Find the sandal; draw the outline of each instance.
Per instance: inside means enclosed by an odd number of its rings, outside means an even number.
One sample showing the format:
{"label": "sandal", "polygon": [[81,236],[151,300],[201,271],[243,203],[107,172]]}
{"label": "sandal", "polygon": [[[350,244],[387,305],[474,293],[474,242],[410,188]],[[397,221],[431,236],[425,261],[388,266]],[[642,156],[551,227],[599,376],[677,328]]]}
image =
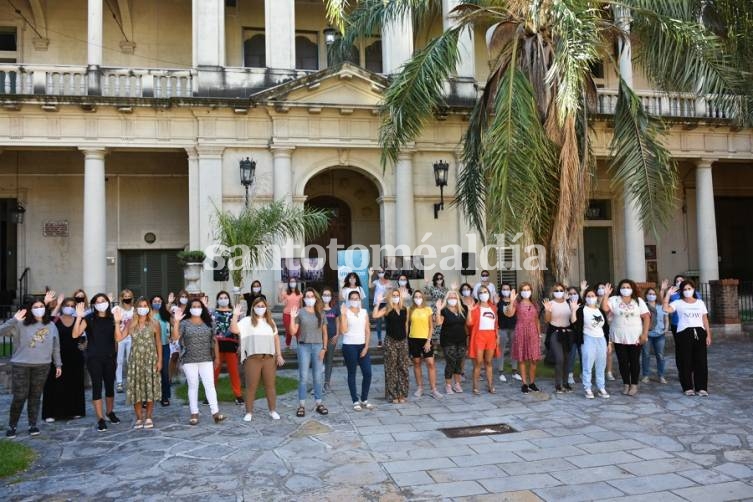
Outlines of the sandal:
{"label": "sandal", "polygon": [[191,414],[190,421],[189,419],[189,424],[193,426],[193,425],[197,425],[199,421],[199,415],[197,414]]}
{"label": "sandal", "polygon": [[144,427],[143,422],[141,419],[137,419],[133,428],[136,429],[141,429]]}
{"label": "sandal", "polygon": [[296,412],[296,416],[299,417],[304,417],[305,415],[305,409],[303,406],[299,406]]}
{"label": "sandal", "polygon": [[227,417],[218,412],[212,415],[215,423],[219,423],[225,420]]}
{"label": "sandal", "polygon": [[151,418],[147,418],[144,422],[143,428],[146,429],[152,429],[154,426],[153,422]]}
{"label": "sandal", "polygon": [[354,401],[353,406],[354,411],[362,411],[362,407],[360,402],[355,402]]}
{"label": "sandal", "polygon": [[488,386],[488,392],[491,394],[496,394],[496,390],[494,386],[490,386],[489,388]]}
{"label": "sandal", "polygon": [[480,393],[479,389],[475,388],[473,388],[472,393],[475,395],[480,395]]}
{"label": "sandal", "polygon": [[322,415],[328,415],[328,410],[323,404],[319,404],[315,409],[317,413],[321,414]]}

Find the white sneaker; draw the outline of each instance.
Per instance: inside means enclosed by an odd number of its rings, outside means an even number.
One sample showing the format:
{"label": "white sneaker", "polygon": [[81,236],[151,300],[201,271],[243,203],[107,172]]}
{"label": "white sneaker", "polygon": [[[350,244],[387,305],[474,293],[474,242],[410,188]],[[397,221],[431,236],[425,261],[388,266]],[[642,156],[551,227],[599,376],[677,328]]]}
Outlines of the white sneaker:
{"label": "white sneaker", "polygon": [[606,390],[604,389],[599,389],[597,395],[601,398],[610,398],[610,396]]}
{"label": "white sneaker", "polygon": [[432,397],[433,397],[436,399],[440,399],[443,397],[441,393],[438,390],[434,389],[431,393]]}
{"label": "white sneaker", "polygon": [[251,422],[253,417],[252,414],[253,413],[246,413],[243,418],[243,421],[246,422]]}
{"label": "white sneaker", "polygon": [[594,395],[591,389],[587,389],[586,391],[585,389],[585,397],[588,399],[594,399],[595,396]]}
{"label": "white sneaker", "polygon": [[613,372],[607,372],[606,375],[606,379],[610,381],[614,381],[615,379],[615,378],[612,373]]}
{"label": "white sneaker", "polygon": [[366,410],[372,410],[376,407],[367,401],[362,401],[361,404],[362,408]]}
{"label": "white sneaker", "polygon": [[662,384],[666,384],[668,383],[665,377],[664,378],[663,376],[659,378],[659,382]]}
{"label": "white sneaker", "polygon": [[513,379],[518,381],[522,381],[522,378],[519,373],[515,372],[512,376]]}
{"label": "white sneaker", "polygon": [[454,392],[451,385],[450,384],[446,384],[445,387],[445,393],[448,395],[454,394]]}
{"label": "white sneaker", "polygon": [[280,416],[276,411],[270,411],[269,414],[272,420],[280,420],[281,417]]}
{"label": "white sneaker", "polygon": [[48,423],[53,423],[55,422],[55,418],[49,417],[45,419],[45,422]]}
{"label": "white sneaker", "polygon": [[500,373],[499,376],[500,383],[501,382],[507,382],[507,380],[504,374]]}
{"label": "white sneaker", "polygon": [[423,389],[424,388],[420,387],[414,392],[414,396],[417,398],[420,398],[423,394]]}
{"label": "white sneaker", "polygon": [[573,373],[569,373],[568,375],[568,379],[567,381],[570,386],[575,385],[575,382]]}
{"label": "white sneaker", "polygon": [[642,383],[646,384],[650,382],[650,378],[648,376],[644,376],[641,380]]}

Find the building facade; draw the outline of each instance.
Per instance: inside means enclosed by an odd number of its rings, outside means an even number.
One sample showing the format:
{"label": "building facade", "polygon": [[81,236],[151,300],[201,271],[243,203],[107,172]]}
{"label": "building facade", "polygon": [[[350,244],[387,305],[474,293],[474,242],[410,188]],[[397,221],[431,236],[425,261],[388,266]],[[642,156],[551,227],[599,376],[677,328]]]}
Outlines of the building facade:
{"label": "building facade", "polygon": [[[69,0],[21,0],[0,6],[0,248],[1,304],[10,302],[22,283],[34,294],[48,287],[113,292],[129,286],[139,294],[165,293],[182,285],[174,254],[181,249],[204,249],[215,241],[213,207],[239,212],[245,201],[238,165],[246,157],[256,161],[256,179],[251,191],[252,205],[277,200],[332,209],[337,215],[327,234],[346,245],[443,246],[451,242],[478,256],[481,245],[463,237],[471,231],[451,202],[459,163],[459,143],[467,121],[467,103],[488,72],[483,26],[463,35],[463,58],[450,88],[456,107],[432,122],[391,168],[381,168],[378,107],[390,75],[426,40],[448,26],[452,0],[444,0],[444,16],[428,31],[415,34],[409,21],[388,26],[353,48],[349,63],[329,66],[324,8],[320,0]],[[612,188],[606,171],[617,80],[607,64],[599,75],[598,112],[594,135],[599,172],[583,233],[573,253],[577,265],[570,280],[615,280],[632,271],[635,279],[655,279],[681,273],[707,281],[727,276],[753,280],[753,266],[745,258],[753,252],[753,233],[745,229],[745,215],[753,212],[753,132],[734,129],[725,114],[697,96],[663,94],[652,90],[636,67],[633,86],[649,109],[669,122],[667,144],[680,166],[679,203],[668,228],[657,236],[643,233],[621,195]],[[440,159],[451,164],[444,209],[434,218],[434,205],[440,200],[431,166]],[[214,281],[212,271],[205,271],[200,286],[210,295],[233,284]],[[279,279],[279,271],[256,271],[268,292]],[[448,282],[476,281],[476,277],[447,271]],[[18,223],[18,202],[24,207],[23,223]],[[439,258],[425,258],[425,265],[439,264]],[[374,264],[387,257],[371,256]]]}

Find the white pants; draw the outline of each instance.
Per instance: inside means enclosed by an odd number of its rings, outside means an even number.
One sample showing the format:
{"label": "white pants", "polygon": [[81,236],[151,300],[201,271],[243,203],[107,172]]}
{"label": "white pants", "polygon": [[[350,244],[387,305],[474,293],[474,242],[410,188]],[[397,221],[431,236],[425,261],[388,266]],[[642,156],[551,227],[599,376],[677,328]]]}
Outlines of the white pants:
{"label": "white pants", "polygon": [[116,376],[116,382],[119,386],[123,381],[123,369],[127,364],[130,355],[132,340],[130,336],[129,336],[118,343],[117,359]]}
{"label": "white pants", "polygon": [[213,415],[219,411],[216,391],[214,381],[214,367],[211,361],[196,363],[184,363],[182,367],[185,374],[188,387],[188,393],[190,414],[199,414],[198,400],[199,380],[204,387],[206,397],[209,403],[211,412]]}

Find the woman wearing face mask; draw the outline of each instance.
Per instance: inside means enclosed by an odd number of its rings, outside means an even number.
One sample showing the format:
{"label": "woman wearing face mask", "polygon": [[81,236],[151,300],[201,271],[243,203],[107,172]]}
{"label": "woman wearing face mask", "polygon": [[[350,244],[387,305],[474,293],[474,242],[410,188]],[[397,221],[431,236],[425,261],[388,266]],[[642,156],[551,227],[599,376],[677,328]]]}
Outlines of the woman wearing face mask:
{"label": "woman wearing face mask", "polygon": [[[370,326],[368,313],[361,306],[361,298],[358,291],[351,291],[347,303],[341,304],[340,321],[340,331],[343,335],[342,348],[343,356],[347,369],[348,377],[348,385],[355,411],[375,408],[372,404],[368,402],[368,395],[370,388],[372,374],[370,356],[368,352],[370,339]],[[356,370],[359,366],[361,370],[362,376],[361,395],[358,395],[356,387]]]}
{"label": "woman wearing face mask", "polygon": [[496,304],[498,300],[496,287],[494,283],[491,279],[489,271],[482,269],[480,277],[481,280],[474,285],[473,290],[473,297],[478,300],[479,289],[483,286],[487,288],[487,289],[490,294],[490,301]]}
{"label": "woman wearing face mask", "polygon": [[150,298],[150,305],[152,309],[152,319],[159,323],[162,349],[162,362],[160,374],[161,382],[161,396],[160,405],[169,407],[171,395],[171,382],[169,369],[171,353],[170,349],[171,329],[171,319],[164,300],[160,295],[156,295]]}
{"label": "woman wearing face mask", "polygon": [[[500,382],[506,382],[507,380],[504,374],[504,355],[505,351],[509,346],[509,354],[512,355],[512,343],[516,320],[514,315],[508,317],[507,313],[510,309],[512,304],[511,299],[512,288],[510,283],[502,282],[500,289],[500,294],[499,301],[497,305],[500,344],[499,357],[494,359],[494,364],[497,370]],[[513,373],[512,377],[517,380],[521,379],[517,369],[517,361],[510,356]]]}
{"label": "woman wearing face mask", "polygon": [[[432,277],[431,282],[427,281],[424,291],[424,296],[427,301],[431,302],[434,316],[436,316],[438,312],[436,305],[436,301],[444,299],[448,291],[448,289],[445,284],[444,274],[440,272],[436,272]],[[435,323],[432,335],[432,339],[435,341],[439,340],[441,331],[441,327]]]}
{"label": "woman wearing face mask", "polygon": [[360,297],[362,298],[366,295],[361,285],[361,282],[359,277],[355,272],[351,272],[347,274],[341,287],[341,298],[344,302],[349,296],[350,292],[354,291],[358,292]]}
{"label": "woman wearing face mask", "polygon": [[233,310],[229,293],[225,291],[220,291],[216,297],[216,307],[212,314],[215,333],[215,337],[219,346],[220,365],[216,366],[214,370],[215,385],[218,380],[222,365],[224,362],[228,372],[232,391],[235,397],[235,404],[240,405],[244,403],[242,395],[240,377],[238,363],[238,338],[230,330],[231,319],[233,314]]}
{"label": "woman wearing face mask", "polygon": [[461,302],[469,309],[475,304],[476,300],[473,296],[472,291],[473,291],[472,286],[468,283],[463,283],[460,287],[460,294]]}
{"label": "woman wearing face mask", "polygon": [[85,291],[81,289],[76,289],[72,295],[75,301],[76,305],[83,304],[85,308],[85,314],[88,316],[91,312],[91,308],[90,310],[88,296]]}
{"label": "woman wearing face mask", "polygon": [[379,298],[382,307],[374,313],[374,319],[385,319],[386,333],[384,351],[385,400],[394,404],[401,404],[406,402],[409,386],[409,377],[408,373],[409,359],[408,343],[407,339],[408,321],[407,309],[403,306],[402,297],[399,291],[391,290],[388,303],[382,303],[383,298]]}
{"label": "woman wearing face mask", "polygon": [[[92,402],[97,418],[97,430],[102,433],[108,429],[105,417],[113,424],[117,424],[121,422],[114,412],[114,390],[117,344],[119,340],[116,336],[116,323],[110,308],[110,301],[104,293],[98,293],[91,299],[92,313],[85,317],[85,309],[83,304],[76,304],[76,316],[72,335],[75,340],[85,333],[87,341],[85,355],[87,369],[89,373],[92,385]],[[102,393],[104,383],[106,414],[102,412]]]}
{"label": "woman wearing face mask", "polygon": [[572,309],[571,320],[578,330],[582,331],[583,335],[581,380],[583,385],[586,399],[594,399],[592,388],[592,372],[595,371],[597,391],[597,395],[602,398],[610,398],[605,388],[606,344],[604,334],[605,314],[599,309],[597,292],[592,288],[587,288],[584,292],[585,303],[578,308]]}
{"label": "woman wearing face mask", "polygon": [[619,282],[618,293],[610,297],[612,290],[611,284],[605,284],[605,295],[602,301],[602,308],[606,314],[612,313],[612,319],[610,336],[618,361],[620,372],[623,382],[623,395],[634,396],[638,393],[639,370],[641,347],[647,340],[650,321],[650,313],[643,299],[639,297],[639,293],[636,285],[633,281],[625,279]]}
{"label": "woman wearing face mask", "polygon": [[415,290],[412,297],[412,307],[408,310],[409,332],[409,353],[412,359],[415,379],[418,387],[413,396],[421,397],[423,393],[422,361],[425,361],[431,388],[431,396],[438,400],[443,396],[438,392],[436,384],[436,370],[431,335],[433,331],[432,315],[432,308],[424,304],[423,291]]}
{"label": "woman wearing face mask", "polygon": [[458,291],[451,290],[446,293],[445,300],[437,299],[435,321],[440,328],[440,341],[445,357],[446,364],[444,373],[446,394],[462,393],[461,378],[463,371],[462,365],[466,356],[468,343],[468,335],[466,325],[467,309],[460,301]]}
{"label": "woman wearing face mask", "polygon": [[[161,385],[160,374],[162,366],[162,345],[161,328],[159,322],[153,319],[151,307],[146,298],[140,298],[136,303],[136,315],[128,325],[123,336],[132,338],[132,348],[128,363],[128,370],[129,380],[126,395],[127,402],[133,405],[136,418],[134,429],[149,429],[154,427],[152,420],[154,401],[161,399]],[[122,311],[116,309],[114,316],[116,322],[121,322]],[[145,416],[142,404],[146,403]],[[118,335],[118,327],[115,334]]]}
{"label": "woman wearing face mask", "polygon": [[[127,336],[118,343],[117,356],[116,379],[116,391],[121,394],[124,390],[123,385],[123,370],[127,365],[130,354],[132,343],[130,336]],[[128,289],[124,289],[120,294],[119,299],[119,306],[114,307],[113,314],[117,309],[122,312],[121,318],[122,320],[120,326],[121,331],[125,333],[128,325],[134,316],[134,305],[133,307],[134,296],[132,291]]]}
{"label": "woman wearing face mask", "polygon": [[[574,365],[576,360],[582,360],[582,352],[583,336],[582,332],[573,327],[574,335],[574,343],[570,351],[567,363],[567,384],[571,386],[575,385],[574,374]],[[567,297],[570,305],[582,305],[581,296],[577,288],[570,286],[567,290]],[[587,288],[587,283],[583,280],[581,284],[584,293]]]}
{"label": "woman wearing face mask", "polygon": [[520,286],[520,299],[514,289],[511,294],[511,307],[506,315],[516,315],[516,322],[515,331],[513,336],[512,357],[518,361],[522,381],[521,392],[526,393],[532,391],[536,392],[540,390],[535,383],[537,363],[541,359],[540,340],[539,310],[532,298],[532,286],[524,281]]}
{"label": "woman wearing face mask", "polygon": [[62,375],[62,364],[57,327],[50,321],[49,311],[42,301],[33,301],[18,311],[15,316],[0,326],[0,335],[11,334],[14,350],[10,360],[12,376],[11,388],[12,398],[10,408],[9,427],[6,433],[6,438],[15,438],[17,425],[25,404],[27,407],[29,434],[33,436],[40,434],[37,422],[41,397],[50,368],[50,363],[54,361],[56,378]]}
{"label": "woman wearing face mask", "polygon": [[308,386],[308,377],[311,369],[313,373],[313,386],[316,412],[322,415],[327,415],[328,411],[322,402],[322,380],[324,368],[323,364],[327,349],[327,324],[322,313],[323,307],[316,291],[312,288],[307,288],[304,294],[304,306],[303,310],[293,309],[290,314],[294,321],[291,326],[292,334],[298,338],[298,377],[299,381],[298,390],[299,406],[296,412],[297,417],[305,417],[305,402]]}
{"label": "woman wearing face mask", "polygon": [[235,307],[231,322],[230,331],[240,337],[240,359],[243,366],[246,386],[246,396],[245,403],[246,413],[242,421],[248,422],[252,421],[257,390],[260,380],[263,380],[269,415],[274,420],[279,420],[280,416],[276,410],[276,368],[284,365],[284,360],[281,354],[279,336],[266,299],[257,297],[252,305],[252,314],[238,321],[241,311],[240,305]]}
{"label": "woman wearing face mask", "polygon": [[492,360],[495,356],[499,357],[499,349],[497,313],[496,305],[492,301],[492,295],[488,288],[482,285],[478,290],[478,302],[469,312],[467,324],[470,330],[470,344],[469,355],[473,362],[473,394],[480,395],[478,385],[480,378],[481,365],[484,365],[488,392],[492,394],[496,393],[494,386],[494,376]]}
{"label": "woman wearing face mask", "polygon": [[214,334],[211,315],[200,300],[194,299],[188,304],[190,317],[186,317],[180,310],[176,311],[173,317],[173,326],[172,333],[173,339],[179,339],[184,350],[182,357],[182,365],[188,385],[189,408],[191,413],[189,425],[197,425],[199,418],[198,400],[199,380],[203,384],[212,415],[215,423],[222,422],[226,417],[219,412],[217,397],[214,381],[214,367],[220,366],[219,346]]}
{"label": "woman wearing face mask", "polygon": [[59,339],[61,359],[65,372],[57,378],[55,368],[49,372],[43,395],[42,417],[47,422],[53,422],[57,419],[79,418],[85,415],[84,362],[83,352],[79,349],[77,341],[72,336],[75,317],[76,300],[72,298],[65,298],[61,303],[60,317],[55,321]]}
{"label": "woman wearing face mask", "polygon": [[571,308],[565,298],[565,287],[560,283],[553,285],[552,292],[553,300],[544,300],[545,321],[548,326],[549,348],[553,351],[555,360],[555,393],[571,392],[572,388],[567,382],[567,363],[574,340],[571,325]]}
{"label": "woman wearing face mask", "polygon": [[[676,313],[678,317],[677,333],[674,337],[677,369],[683,392],[688,396],[698,395],[704,397],[708,397],[707,383],[708,378],[707,359],[707,347],[711,345],[711,333],[708,318],[708,312],[703,300],[698,299],[694,282],[684,279],[679,288],[675,286],[669,289],[663,301],[663,310],[668,314]],[[682,295],[682,299],[671,301],[671,297],[680,291]]]}
{"label": "woman wearing face mask", "polygon": [[327,324],[328,340],[324,363],[325,370],[324,381],[324,391],[329,392],[331,388],[331,376],[334,358],[334,353],[336,349],[340,333],[338,320],[339,312],[333,289],[325,287],[322,291],[323,314]]}
{"label": "woman wearing face mask", "polygon": [[[611,329],[610,326],[611,315],[607,315],[605,311],[605,323],[604,325],[605,339],[607,343],[606,368],[606,380],[611,381],[615,380],[613,373],[613,352],[614,348],[610,336]],[[601,306],[605,297],[605,283],[597,283],[596,290],[598,301],[598,305]]]}
{"label": "woman wearing face mask", "polygon": [[[384,269],[379,269],[376,273],[377,279],[372,281],[373,291],[373,307],[372,312],[375,313],[387,306],[383,303],[377,303],[379,298],[384,299],[388,297],[393,288],[392,282],[387,278]],[[377,345],[381,348],[382,344],[384,327],[383,318],[374,315],[375,323],[375,329],[378,341]],[[373,269],[370,269],[370,276],[373,277],[374,273]]]}
{"label": "woman wearing face mask", "polygon": [[398,290],[401,295],[403,304],[407,309],[411,306],[413,291],[407,275],[401,273],[398,277]]}
{"label": "woman wearing face mask", "polygon": [[292,341],[291,326],[292,321],[291,312],[294,308],[299,310],[303,296],[300,290],[297,279],[291,277],[288,282],[287,288],[283,285],[278,296],[278,303],[283,303],[283,325],[286,332],[285,336],[286,350],[290,350]]}
{"label": "woman wearing face mask", "polygon": [[258,280],[254,280],[251,285],[250,291],[243,295],[247,305],[247,309],[246,316],[251,316],[252,310],[252,306],[256,299],[259,298],[266,300],[266,296],[262,292],[262,283]]}
{"label": "woman wearing face mask", "polygon": [[646,304],[651,315],[648,336],[648,342],[643,345],[641,363],[642,383],[649,383],[650,367],[650,353],[652,348],[656,359],[657,369],[657,376],[660,383],[666,384],[668,380],[664,377],[665,367],[664,349],[665,343],[665,328],[667,324],[668,317],[664,311],[663,306],[657,302],[657,291],[653,288],[648,288],[645,297]]}

